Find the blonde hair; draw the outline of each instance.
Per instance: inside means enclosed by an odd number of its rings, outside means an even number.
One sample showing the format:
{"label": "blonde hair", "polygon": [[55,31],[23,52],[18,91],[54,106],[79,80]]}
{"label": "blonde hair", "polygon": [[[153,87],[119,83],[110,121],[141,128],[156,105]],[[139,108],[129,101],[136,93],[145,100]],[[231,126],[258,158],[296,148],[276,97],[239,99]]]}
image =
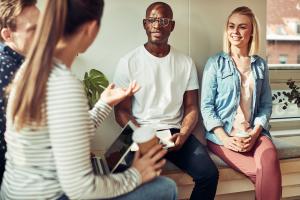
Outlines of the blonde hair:
{"label": "blonde hair", "polygon": [[250,8],[249,8],[245,6],[241,6],[243,7],[239,7],[233,10],[229,16],[228,15],[227,21],[224,28],[223,41],[223,51],[229,54],[231,53],[231,45],[228,39],[227,31],[228,27],[229,20],[232,15],[237,14],[248,16],[251,22],[252,26],[252,34],[248,44],[248,54],[251,56],[257,54],[259,49],[259,41],[260,43],[259,34],[259,23],[256,17]]}
{"label": "blonde hair", "polygon": [[88,21],[95,20],[100,24],[104,4],[103,0],[48,0],[46,4],[45,10],[37,25],[37,31],[35,35],[34,40],[28,55],[12,84],[12,89],[13,93],[11,101],[11,112],[10,114],[17,130],[23,127],[28,123],[33,124],[36,126],[42,125],[42,123],[45,118],[42,111],[42,105],[45,99],[47,81],[53,65],[53,59],[56,46],[60,39],[71,35],[75,33],[81,25]]}
{"label": "blonde hair", "polygon": [[[0,31],[4,28],[9,28],[13,31],[17,30],[16,29],[16,19],[18,15],[20,15],[24,8],[29,6],[33,6],[36,4],[37,0],[1,0],[0,3]],[[4,41],[1,35],[0,36],[0,41],[2,42]]]}

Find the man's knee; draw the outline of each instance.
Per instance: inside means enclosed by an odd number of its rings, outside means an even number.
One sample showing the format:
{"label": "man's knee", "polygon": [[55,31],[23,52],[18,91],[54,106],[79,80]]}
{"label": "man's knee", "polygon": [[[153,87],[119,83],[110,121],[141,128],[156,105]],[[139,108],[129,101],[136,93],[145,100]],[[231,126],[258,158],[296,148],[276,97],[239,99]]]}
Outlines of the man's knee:
{"label": "man's knee", "polygon": [[206,175],[206,179],[211,181],[217,183],[219,178],[219,173],[218,169],[214,164],[208,171]]}
{"label": "man's knee", "polygon": [[196,183],[199,182],[203,183],[204,181],[207,182],[214,184],[217,184],[218,182],[219,176],[219,172],[217,167],[213,164],[209,166],[208,166],[201,171],[197,176],[193,177],[193,178]]}

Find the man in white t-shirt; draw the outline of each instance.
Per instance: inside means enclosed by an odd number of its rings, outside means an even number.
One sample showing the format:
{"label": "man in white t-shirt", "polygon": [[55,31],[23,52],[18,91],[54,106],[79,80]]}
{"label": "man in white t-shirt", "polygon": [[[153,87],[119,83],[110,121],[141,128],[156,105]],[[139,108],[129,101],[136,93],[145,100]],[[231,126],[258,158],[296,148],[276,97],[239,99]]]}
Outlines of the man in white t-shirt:
{"label": "man in white t-shirt", "polygon": [[168,39],[175,26],[172,9],[168,4],[161,2],[154,2],[146,9],[146,17],[143,21],[143,25],[148,37],[147,43],[137,48],[120,59],[117,70],[115,74],[114,81],[118,87],[127,87],[131,81],[136,80],[141,88],[134,96],[120,103],[115,109],[115,115],[118,123],[123,126],[130,120],[139,126],[148,125],[155,126],[156,130],[170,130],[172,134],[172,139],[176,146],[170,149],[166,157],[170,161],[193,177],[195,186],[190,199],[204,199],[210,200],[214,199],[218,180],[218,172],[216,167],[210,158],[205,147],[191,134],[198,120],[199,109],[198,106],[198,91],[199,87],[196,68],[191,58],[177,51],[168,44]]}

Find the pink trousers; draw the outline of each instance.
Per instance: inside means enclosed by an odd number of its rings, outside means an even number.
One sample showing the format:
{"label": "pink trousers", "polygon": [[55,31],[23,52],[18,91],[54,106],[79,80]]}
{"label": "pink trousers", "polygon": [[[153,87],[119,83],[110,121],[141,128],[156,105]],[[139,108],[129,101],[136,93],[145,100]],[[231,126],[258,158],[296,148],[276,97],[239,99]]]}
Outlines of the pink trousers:
{"label": "pink trousers", "polygon": [[212,152],[218,156],[231,167],[236,170],[244,174],[252,181],[255,186],[256,200],[280,200],[282,191],[281,184],[281,173],[276,149],[273,143],[268,137],[264,136],[260,136],[257,140],[251,151],[243,153],[233,151],[228,149],[223,146],[218,145],[208,141],[208,147]]}

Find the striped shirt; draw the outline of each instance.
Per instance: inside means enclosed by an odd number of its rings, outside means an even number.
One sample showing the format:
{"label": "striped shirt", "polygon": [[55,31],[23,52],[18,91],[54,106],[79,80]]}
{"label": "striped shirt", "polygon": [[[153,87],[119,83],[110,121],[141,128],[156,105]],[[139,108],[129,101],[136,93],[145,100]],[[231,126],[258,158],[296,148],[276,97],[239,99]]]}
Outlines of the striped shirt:
{"label": "striped shirt", "polygon": [[88,109],[88,105],[86,96],[83,89],[82,84],[70,71],[65,65],[56,63],[48,79],[46,96],[42,111],[44,118],[43,125],[37,128],[32,125],[28,125],[17,132],[13,126],[10,114],[11,101],[8,102],[7,129],[5,136],[7,143],[7,151],[6,155],[7,163],[5,168],[4,179],[1,188],[1,199],[32,199],[36,200],[41,199],[56,199],[65,194],[71,199],[94,199],[115,197],[131,191],[141,184],[141,178],[139,173],[135,168],[130,168],[123,173],[103,176],[97,176],[93,174],[90,158],[90,148],[91,136],[95,133],[96,127],[98,127],[111,110],[109,106],[100,100],[90,112]]}
{"label": "striped shirt", "polygon": [[6,143],[4,139],[4,135],[6,128],[6,114],[5,116],[7,98],[7,94],[5,94],[5,90],[13,78],[15,73],[19,68],[23,62],[24,58],[24,57],[15,51],[5,44],[1,43],[0,44],[0,185],[4,171],[5,161]]}

